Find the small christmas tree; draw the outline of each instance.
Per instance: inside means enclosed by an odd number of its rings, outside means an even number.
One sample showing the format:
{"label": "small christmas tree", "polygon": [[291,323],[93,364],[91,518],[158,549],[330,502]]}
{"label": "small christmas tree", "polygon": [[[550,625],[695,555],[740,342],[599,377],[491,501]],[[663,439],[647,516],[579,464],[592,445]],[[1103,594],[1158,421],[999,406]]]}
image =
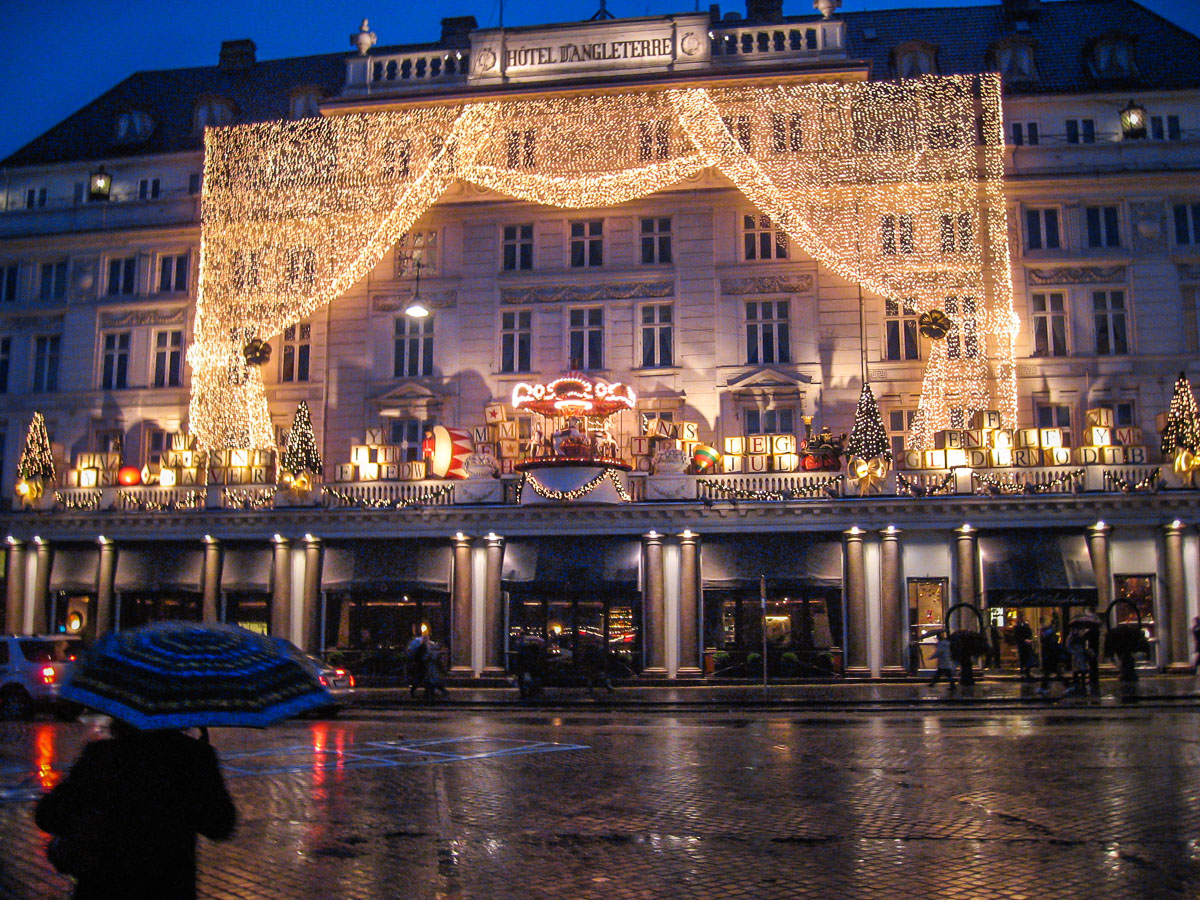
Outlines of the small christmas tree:
{"label": "small christmas tree", "polygon": [[881,458],[890,462],[892,458],[891,445],[884,427],[880,411],[869,384],[864,382],[856,410],[854,422],[846,452],[847,457],[863,459]]}
{"label": "small christmas tree", "polygon": [[52,450],[43,415],[39,412],[35,412],[32,418],[18,465],[18,477],[23,480],[42,479],[46,481],[54,480],[56,473]]}
{"label": "small christmas tree", "polygon": [[1189,381],[1182,371],[1176,382],[1167,415],[1166,425],[1162,433],[1161,451],[1165,461],[1173,461],[1182,450],[1195,455],[1200,447],[1200,412]]}
{"label": "small christmas tree", "polygon": [[280,457],[280,468],[297,475],[306,470],[314,474],[322,474],[322,459],[317,447],[308,407],[306,401],[301,401],[298,405],[285,447]]}

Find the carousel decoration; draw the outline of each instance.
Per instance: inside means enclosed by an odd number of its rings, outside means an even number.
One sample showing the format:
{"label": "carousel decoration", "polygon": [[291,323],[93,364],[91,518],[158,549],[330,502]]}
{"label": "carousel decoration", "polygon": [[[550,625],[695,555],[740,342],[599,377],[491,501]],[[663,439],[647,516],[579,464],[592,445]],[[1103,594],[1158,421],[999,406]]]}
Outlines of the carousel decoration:
{"label": "carousel decoration", "polygon": [[56,476],[53,452],[43,416],[40,412],[34,412],[18,464],[18,480],[15,487],[15,493],[24,505],[34,505],[41,499],[47,482],[53,482]]}
{"label": "carousel decoration", "polygon": [[1176,382],[1162,433],[1161,451],[1164,459],[1172,462],[1175,473],[1181,476],[1184,486],[1195,487],[1195,476],[1200,467],[1200,412],[1190,383],[1185,373],[1181,372]]}

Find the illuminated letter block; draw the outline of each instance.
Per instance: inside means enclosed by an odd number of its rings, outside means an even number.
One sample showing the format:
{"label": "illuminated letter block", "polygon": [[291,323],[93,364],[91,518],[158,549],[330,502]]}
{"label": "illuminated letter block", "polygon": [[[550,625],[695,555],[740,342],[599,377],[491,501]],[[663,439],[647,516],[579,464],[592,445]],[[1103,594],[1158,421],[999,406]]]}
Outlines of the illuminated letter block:
{"label": "illuminated letter block", "polygon": [[164,487],[172,487],[179,483],[179,474],[176,468],[170,467],[161,467],[159,474],[159,484]]}
{"label": "illuminated letter block", "polygon": [[365,432],[365,438],[364,443],[368,445],[380,445],[385,443],[383,428],[368,428]]}
{"label": "illuminated letter block", "polygon": [[373,462],[371,448],[365,445],[352,445],[350,458],[352,463],[357,466],[361,466]]}
{"label": "illuminated letter block", "polygon": [[1112,445],[1112,428],[1104,426],[1090,426],[1085,429],[1085,444],[1100,447],[1106,447]]}
{"label": "illuminated letter block", "polygon": [[400,473],[403,480],[410,481],[417,481],[425,479],[427,475],[426,466],[426,461],[409,461],[404,463]]}
{"label": "illuminated letter block", "polygon": [[1100,448],[1083,446],[1076,448],[1074,452],[1074,457],[1076,464],[1085,465],[1095,465],[1100,463]]}
{"label": "illuminated letter block", "polygon": [[1114,414],[1112,409],[1106,408],[1096,408],[1087,410],[1085,414],[1085,425],[1088,427],[1096,426],[1097,427],[1112,428],[1114,424]]}
{"label": "illuminated letter block", "polygon": [[1039,429],[1033,428],[1022,428],[1015,431],[1015,446],[1018,448],[1040,448],[1040,433]]}
{"label": "illuminated letter block", "polygon": [[946,468],[946,453],[945,449],[936,449],[924,451],[923,468],[938,469],[942,469]]}
{"label": "illuminated letter block", "polygon": [[724,452],[728,455],[740,455],[745,453],[746,443],[745,437],[741,436],[729,436],[724,439]]}
{"label": "illuminated letter block", "polygon": [[235,448],[230,450],[230,466],[243,468],[250,465],[250,453],[248,449],[244,448]]}
{"label": "illuminated letter block", "polygon": [[652,467],[652,458],[648,456],[636,456],[634,462],[635,470],[639,472],[649,472]]}
{"label": "illuminated letter block", "polygon": [[499,452],[501,457],[511,459],[517,459],[520,455],[520,442],[515,439],[501,439],[499,442]]}
{"label": "illuminated letter block", "polygon": [[95,468],[99,468],[95,460],[96,454],[92,453],[79,453],[76,457],[76,468],[80,469]]}
{"label": "illuminated letter block", "polygon": [[990,462],[992,467],[1007,467],[1013,465],[1014,450],[1010,447],[994,447],[989,452]]}
{"label": "illuminated letter block", "polygon": [[783,453],[774,455],[773,461],[774,465],[774,471],[781,472],[793,472],[797,470],[799,463],[799,458],[797,454],[793,453]]}
{"label": "illuminated letter block", "polygon": [[493,440],[493,428],[487,425],[472,428],[472,439],[475,444],[488,443]]}
{"label": "illuminated letter block", "polygon": [[1048,466],[1062,466],[1069,465],[1071,460],[1071,454],[1069,449],[1061,447],[1047,448],[1043,450],[1043,465]]}
{"label": "illuminated letter block", "polygon": [[1127,464],[1145,464],[1147,460],[1147,449],[1143,446],[1126,446],[1122,448],[1124,455],[1123,462]]}
{"label": "illuminated letter block", "polygon": [[225,484],[230,485],[241,485],[249,483],[249,475],[250,471],[249,467],[239,466],[231,466],[225,469]]}
{"label": "illuminated letter block", "polygon": [[991,458],[989,450],[985,448],[974,448],[965,451],[966,457],[966,466],[973,468],[986,468],[990,466],[991,462]]}
{"label": "illuminated letter block", "polygon": [[746,457],[747,463],[747,471],[751,473],[765,473],[769,471],[769,458],[767,455],[756,454]]}
{"label": "illuminated letter block", "polygon": [[677,424],[677,437],[682,440],[689,441],[698,441],[698,424],[693,422],[681,422]]}
{"label": "illuminated letter block", "polygon": [[339,464],[335,466],[334,479],[337,482],[348,482],[355,481],[357,476],[356,468],[356,464]]}
{"label": "illuminated letter block", "polygon": [[170,449],[177,451],[188,450],[192,448],[192,443],[190,435],[182,433],[172,433],[170,436]]}
{"label": "illuminated letter block", "polygon": [[92,467],[79,469],[78,476],[78,483],[80,487],[87,488],[93,488],[98,485],[100,472],[98,468]]}
{"label": "illuminated letter block", "polygon": [[772,441],[772,452],[777,455],[784,454],[792,454],[796,452],[796,436],[793,434],[782,434],[773,436]]}
{"label": "illuminated letter block", "polygon": [[183,467],[178,470],[178,476],[177,481],[178,485],[195,486],[202,483],[201,469],[194,467]]}
{"label": "illuminated letter block", "polygon": [[116,471],[109,469],[99,469],[97,479],[97,487],[110,487],[117,484],[116,477]]}
{"label": "illuminated letter block", "polygon": [[266,484],[273,480],[269,476],[272,472],[271,468],[263,466],[254,466],[250,468],[250,483],[255,484]]}
{"label": "illuminated letter block", "polygon": [[647,436],[634,436],[630,438],[630,453],[634,456],[649,456],[651,452],[651,438]]}
{"label": "illuminated letter block", "polygon": [[475,443],[474,448],[474,452],[478,455],[494,459],[497,455],[497,446],[493,443],[488,442],[486,443]]}
{"label": "illuminated letter block", "polygon": [[221,485],[225,484],[227,470],[227,466],[210,466],[207,471],[207,482],[211,485]]}
{"label": "illuminated letter block", "polygon": [[977,429],[963,431],[963,441],[965,449],[980,449],[989,447],[991,442],[992,432],[987,430]]}
{"label": "illuminated letter block", "polygon": [[967,466],[967,450],[959,448],[953,448],[945,450],[946,462],[946,468],[958,468]]}
{"label": "illuminated letter block", "polygon": [[756,434],[747,436],[747,452],[752,455],[764,455],[770,453],[771,439],[771,435]]}
{"label": "illuminated letter block", "polygon": [[502,459],[500,462],[500,470],[502,475],[510,475],[515,474],[515,461],[510,459]]}
{"label": "illuminated letter block", "polygon": [[502,403],[490,403],[485,405],[485,422],[489,424],[497,424],[506,421],[507,417],[506,406]]}
{"label": "illuminated letter block", "polygon": [[934,433],[934,445],[936,449],[964,449],[963,432],[956,430],[945,430]]}
{"label": "illuminated letter block", "polygon": [[1012,465],[1015,467],[1035,467],[1041,465],[1041,449],[1034,447],[1021,447],[1014,450],[1012,454]]}
{"label": "illuminated letter block", "polygon": [[498,424],[497,428],[498,434],[500,440],[516,440],[519,436],[518,423],[514,421],[510,422],[506,421]]}
{"label": "illuminated letter block", "polygon": [[745,467],[743,455],[728,454],[723,456],[722,461],[722,470],[726,473],[734,474],[743,472]]}
{"label": "illuminated letter block", "polygon": [[1113,446],[1103,446],[1098,448],[1100,455],[1100,462],[1104,465],[1117,465],[1125,463],[1125,448]]}
{"label": "illuminated letter block", "polygon": [[978,410],[973,413],[970,418],[968,424],[971,429],[984,429],[988,430],[999,429],[1001,426],[1001,417],[999,411],[993,410]]}
{"label": "illuminated letter block", "polygon": [[394,463],[389,463],[380,465],[380,476],[381,480],[390,480],[392,481],[399,480],[401,475],[401,466]]}
{"label": "illuminated letter block", "polygon": [[905,450],[902,455],[903,464],[903,468],[908,469],[920,469],[924,467],[924,459],[922,451],[916,450]]}
{"label": "illuminated letter block", "polygon": [[358,464],[359,476],[360,480],[378,480],[379,476],[379,467],[378,463],[369,462],[367,463]]}
{"label": "illuminated letter block", "polygon": [[1063,447],[1062,434],[1061,428],[1046,428],[1040,430],[1040,446],[1044,449],[1059,447]]}
{"label": "illuminated letter block", "polygon": [[1144,434],[1142,429],[1138,427],[1126,427],[1115,429],[1114,434],[1116,441],[1123,445],[1129,446],[1142,445],[1144,442]]}

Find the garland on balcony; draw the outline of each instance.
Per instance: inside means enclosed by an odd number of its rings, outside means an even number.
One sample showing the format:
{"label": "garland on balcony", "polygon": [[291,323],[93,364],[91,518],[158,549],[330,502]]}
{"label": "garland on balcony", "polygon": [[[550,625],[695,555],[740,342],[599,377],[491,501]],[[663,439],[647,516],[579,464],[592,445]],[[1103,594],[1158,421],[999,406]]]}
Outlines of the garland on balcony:
{"label": "garland on balcony", "polygon": [[566,491],[559,491],[545,486],[530,472],[525,473],[516,488],[516,502],[519,506],[524,487],[527,483],[538,496],[548,500],[572,502],[587,495],[605,481],[611,482],[622,502],[632,502],[632,498],[625,489],[616,469],[606,468],[586,483],[577,488]]}
{"label": "garland on balcony", "polygon": [[416,497],[392,501],[387,498],[379,498],[371,500],[356,497],[347,492],[341,491],[329,486],[322,486],[322,493],[333,498],[342,506],[381,510],[386,509],[396,510],[429,505],[452,493],[454,488],[454,484],[447,484]]}
{"label": "garland on balcony", "polygon": [[162,502],[149,500],[141,498],[131,492],[123,490],[117,490],[117,497],[118,503],[143,511],[155,512],[170,511],[182,511],[200,509],[205,507],[207,500],[207,489],[200,489],[187,491],[182,498]]}
{"label": "garland on balcony", "polygon": [[1124,493],[1147,491],[1153,491],[1157,489],[1162,467],[1155,467],[1151,472],[1137,482],[1133,482],[1128,479],[1118,477],[1110,471],[1104,471],[1104,481],[1106,490]]}
{"label": "garland on balcony", "polygon": [[1003,478],[984,473],[973,473],[973,479],[979,483],[976,494],[1000,495],[1060,493],[1075,489],[1079,479],[1084,475],[1084,469],[1080,468],[1057,476],[1043,483],[1038,483],[1012,476],[1008,478]]}
{"label": "garland on balcony", "polygon": [[69,511],[98,511],[103,495],[103,491],[97,490],[89,492],[81,497],[75,498],[65,496],[59,491],[54,491],[54,499],[58,505]]}
{"label": "garland on balcony", "polygon": [[794,499],[809,499],[820,496],[835,497],[840,491],[840,485],[846,479],[843,474],[833,476],[796,487],[777,491],[740,489],[707,479],[698,479],[698,485],[722,496],[718,499],[728,499],[742,501],[784,501]]}
{"label": "garland on balcony", "polygon": [[954,472],[949,472],[935,485],[929,486],[923,485],[906,477],[902,473],[897,473],[897,491],[898,495],[918,497],[947,495],[954,493],[954,483],[955,477]]}
{"label": "garland on balcony", "polygon": [[227,487],[222,490],[222,507],[230,509],[237,509],[258,511],[275,506],[275,488],[266,488],[255,490],[247,490]]}

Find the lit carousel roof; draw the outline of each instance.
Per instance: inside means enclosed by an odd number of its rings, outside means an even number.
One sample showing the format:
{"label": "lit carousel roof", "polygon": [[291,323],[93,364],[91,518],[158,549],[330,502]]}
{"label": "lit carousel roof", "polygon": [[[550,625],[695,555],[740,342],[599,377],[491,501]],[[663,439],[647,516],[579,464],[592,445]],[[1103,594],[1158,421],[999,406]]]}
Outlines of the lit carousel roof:
{"label": "lit carousel roof", "polygon": [[622,410],[635,408],[636,398],[630,387],[620,383],[613,383],[579,373],[570,373],[549,383],[532,385],[520,383],[515,386],[512,397],[513,408],[530,410],[545,416],[607,416]]}

